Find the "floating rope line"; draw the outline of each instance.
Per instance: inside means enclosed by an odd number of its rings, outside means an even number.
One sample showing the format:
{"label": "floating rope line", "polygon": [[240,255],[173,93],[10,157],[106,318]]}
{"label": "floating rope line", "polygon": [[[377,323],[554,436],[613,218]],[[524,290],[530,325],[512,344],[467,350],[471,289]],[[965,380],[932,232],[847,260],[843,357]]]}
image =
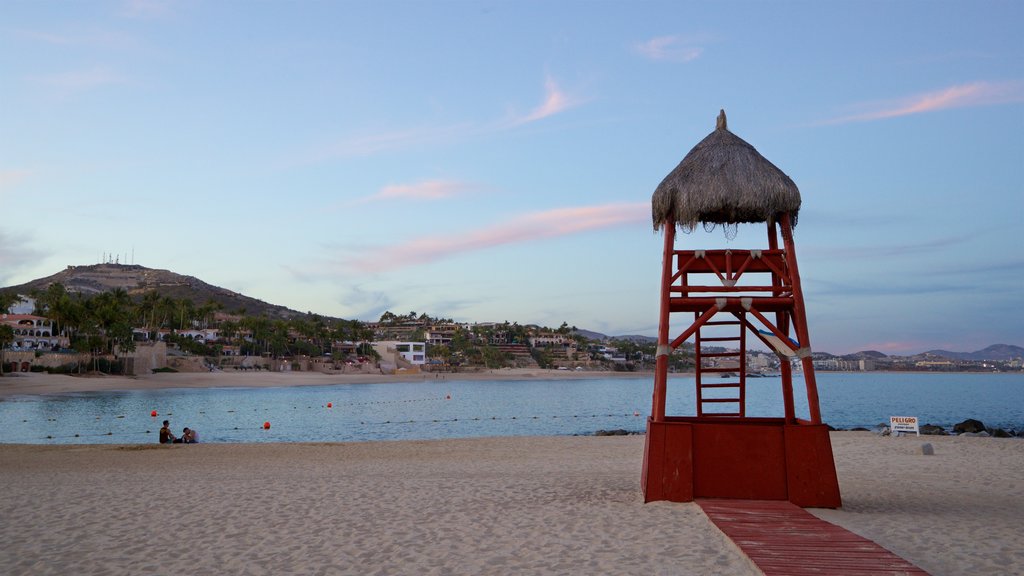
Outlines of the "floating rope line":
{"label": "floating rope line", "polygon": [[[469,418],[450,418],[371,421],[359,421],[357,426],[353,421],[352,426],[383,427],[394,425],[419,424],[443,424],[463,422],[497,422],[501,421],[521,423],[534,421],[559,419],[568,420],[577,419],[616,418],[623,417],[641,418],[641,414],[636,411],[632,413],[620,413],[555,415],[509,416],[477,416]],[[79,438],[100,438],[105,437],[130,438],[152,434],[152,430],[147,430],[140,432],[130,432],[80,433],[58,436],[48,435],[38,440],[53,440]],[[203,437],[216,437],[218,433],[229,433],[242,430],[249,430],[249,426],[236,426],[232,427],[206,427],[201,430]],[[256,423],[250,428],[255,429],[263,429],[262,423]],[[46,419],[51,422],[57,419]]]}

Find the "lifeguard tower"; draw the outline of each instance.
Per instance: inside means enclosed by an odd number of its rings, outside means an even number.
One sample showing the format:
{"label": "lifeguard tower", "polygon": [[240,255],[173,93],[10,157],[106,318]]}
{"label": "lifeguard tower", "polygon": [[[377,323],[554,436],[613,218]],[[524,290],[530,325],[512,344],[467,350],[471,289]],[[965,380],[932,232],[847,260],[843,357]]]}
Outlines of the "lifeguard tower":
{"label": "lifeguard tower", "polygon": [[[803,507],[840,507],[841,501],[828,430],[821,420],[803,297],[792,234],[801,201],[798,188],[791,179],[746,142],[728,130],[724,109],[718,117],[716,130],[695,146],[661,183],[651,198],[654,227],[664,233],[658,341],[652,412],[648,420],[642,476],[645,501],[669,500],[681,502],[701,498],[786,500]],[[752,335],[780,357],[782,412],[781,417],[751,417],[746,414],[747,369],[746,362],[747,343]],[[679,250],[674,247],[677,227],[685,232],[722,225],[728,236],[739,224],[766,223],[767,246],[759,249]],[[691,338],[694,342],[696,416],[667,416],[669,354]],[[793,366],[798,360],[807,398],[808,418],[797,418],[794,405]],[[686,329],[671,335],[672,320]]]}

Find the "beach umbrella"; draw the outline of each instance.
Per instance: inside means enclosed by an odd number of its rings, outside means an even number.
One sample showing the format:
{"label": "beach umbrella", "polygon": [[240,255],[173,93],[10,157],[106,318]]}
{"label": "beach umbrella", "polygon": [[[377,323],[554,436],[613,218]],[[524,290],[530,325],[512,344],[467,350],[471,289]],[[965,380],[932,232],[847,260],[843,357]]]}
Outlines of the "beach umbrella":
{"label": "beach umbrella", "polygon": [[692,231],[699,222],[710,228],[720,224],[727,228],[739,223],[774,222],[777,214],[785,212],[790,214],[791,222],[794,227],[801,202],[799,190],[791,178],[764,157],[751,145],[728,130],[725,113],[723,109],[718,116],[716,129],[695,146],[658,186],[652,197],[652,217],[655,230],[659,230],[667,222],[671,222],[686,232]]}

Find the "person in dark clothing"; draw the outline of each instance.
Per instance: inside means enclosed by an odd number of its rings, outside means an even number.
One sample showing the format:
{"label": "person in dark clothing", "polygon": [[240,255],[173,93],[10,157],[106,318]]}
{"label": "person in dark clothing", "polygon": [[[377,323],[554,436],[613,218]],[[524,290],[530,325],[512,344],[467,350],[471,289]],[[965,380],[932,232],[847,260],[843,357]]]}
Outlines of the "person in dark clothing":
{"label": "person in dark clothing", "polygon": [[159,432],[159,441],[161,444],[172,443],[178,440],[169,429],[169,421],[164,419],[163,426]]}

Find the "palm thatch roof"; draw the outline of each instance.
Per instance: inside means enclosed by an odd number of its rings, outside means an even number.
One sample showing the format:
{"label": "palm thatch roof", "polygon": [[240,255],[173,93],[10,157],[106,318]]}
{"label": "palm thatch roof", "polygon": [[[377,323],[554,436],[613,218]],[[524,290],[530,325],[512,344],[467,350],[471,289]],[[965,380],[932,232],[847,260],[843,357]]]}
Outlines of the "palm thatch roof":
{"label": "palm thatch roof", "polygon": [[668,221],[689,232],[697,223],[731,225],[735,224],[774,221],[778,213],[789,212],[794,226],[801,201],[799,190],[793,181],[752,146],[727,129],[725,113],[723,109],[718,117],[716,129],[694,147],[674,170],[667,175],[654,192],[652,199],[652,214],[654,227],[656,231]]}

